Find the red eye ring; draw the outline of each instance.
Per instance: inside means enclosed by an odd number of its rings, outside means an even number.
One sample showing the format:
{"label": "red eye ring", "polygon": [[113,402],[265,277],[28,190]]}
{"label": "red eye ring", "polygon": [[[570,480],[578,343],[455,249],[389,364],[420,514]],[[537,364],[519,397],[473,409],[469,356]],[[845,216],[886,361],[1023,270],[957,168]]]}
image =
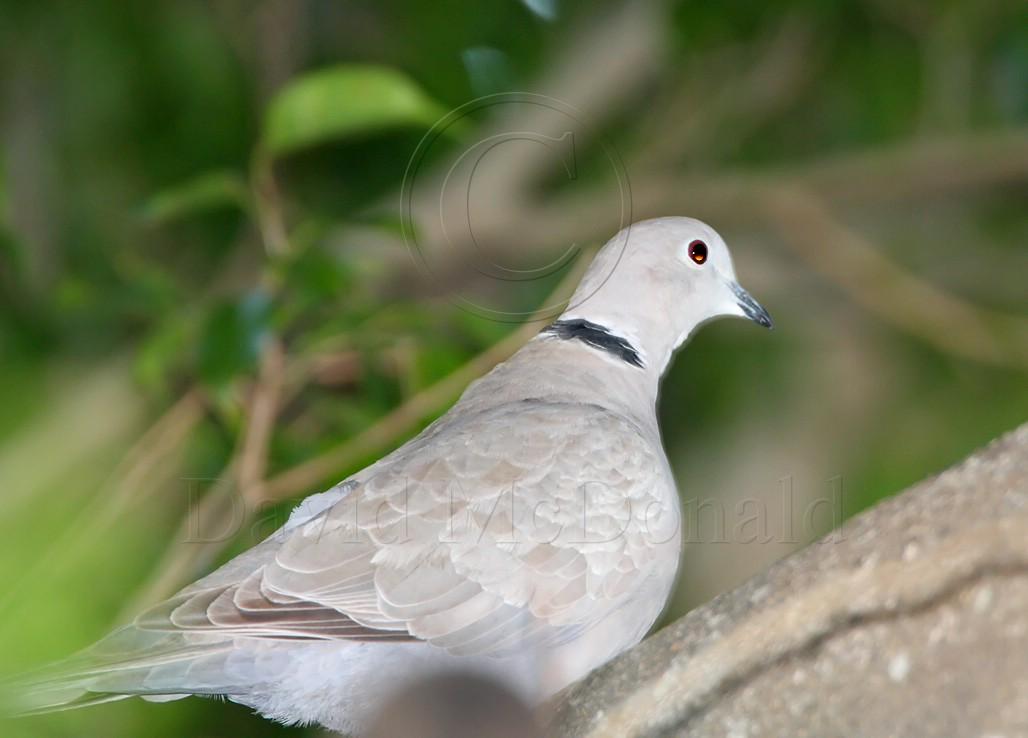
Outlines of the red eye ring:
{"label": "red eye ring", "polygon": [[688,251],[689,258],[698,265],[703,265],[708,260],[708,247],[702,240],[695,240],[689,244]]}

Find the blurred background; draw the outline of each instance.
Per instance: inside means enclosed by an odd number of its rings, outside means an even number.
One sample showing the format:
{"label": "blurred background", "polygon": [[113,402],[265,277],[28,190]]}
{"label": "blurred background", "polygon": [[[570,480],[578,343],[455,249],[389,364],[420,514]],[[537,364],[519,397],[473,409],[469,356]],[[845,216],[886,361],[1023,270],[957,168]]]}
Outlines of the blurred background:
{"label": "blurred background", "polygon": [[[332,0],[176,0],[4,3],[0,9],[0,642],[3,673],[16,672],[83,647],[145,603],[167,594],[276,529],[298,498],[325,488],[405,441],[447,408],[467,383],[513,351],[555,314],[589,252],[631,219],[690,214],[714,224],[732,248],[740,279],[776,318],[775,332],[728,320],[705,327],[669,369],[660,403],[665,440],[686,505],[682,582],[665,618],[673,619],[827,531],[839,521],[953,462],[1028,418],[1028,19],[1022,2],[893,0],[611,3],[558,0],[423,3]],[[318,736],[318,730],[274,726],[238,706],[193,699],[158,706],[135,700],[5,725],[8,736]]]}

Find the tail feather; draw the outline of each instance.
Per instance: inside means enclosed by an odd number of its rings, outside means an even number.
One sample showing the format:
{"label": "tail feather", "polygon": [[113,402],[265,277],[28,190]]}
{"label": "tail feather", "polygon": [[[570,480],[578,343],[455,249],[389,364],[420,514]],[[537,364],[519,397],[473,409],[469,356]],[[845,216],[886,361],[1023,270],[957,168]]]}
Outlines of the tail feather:
{"label": "tail feather", "polygon": [[27,717],[70,710],[127,699],[133,695],[113,694],[92,694],[85,692],[76,697],[66,699],[50,704],[45,704],[35,707],[24,706],[13,713],[15,717]]}
{"label": "tail feather", "polygon": [[178,633],[156,633],[128,626],[113,633],[93,646],[66,660],[24,676],[6,687],[4,691],[12,695],[5,711],[22,716],[73,709],[138,696],[157,701],[177,699],[191,694],[206,695],[230,694],[244,690],[247,686],[244,679],[231,676],[224,668],[234,646],[234,640]]}

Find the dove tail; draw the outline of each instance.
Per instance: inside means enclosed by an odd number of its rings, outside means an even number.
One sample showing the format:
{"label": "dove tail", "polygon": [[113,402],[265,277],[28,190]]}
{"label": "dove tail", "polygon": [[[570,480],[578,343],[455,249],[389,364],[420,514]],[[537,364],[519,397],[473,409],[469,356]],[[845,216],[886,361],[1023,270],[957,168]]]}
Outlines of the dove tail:
{"label": "dove tail", "polygon": [[229,693],[239,686],[225,683],[223,666],[226,652],[232,648],[232,640],[202,640],[177,633],[157,633],[126,626],[75,656],[19,678],[4,686],[4,712],[16,717],[67,710],[139,696],[150,701],[167,701],[195,694],[212,695]]}

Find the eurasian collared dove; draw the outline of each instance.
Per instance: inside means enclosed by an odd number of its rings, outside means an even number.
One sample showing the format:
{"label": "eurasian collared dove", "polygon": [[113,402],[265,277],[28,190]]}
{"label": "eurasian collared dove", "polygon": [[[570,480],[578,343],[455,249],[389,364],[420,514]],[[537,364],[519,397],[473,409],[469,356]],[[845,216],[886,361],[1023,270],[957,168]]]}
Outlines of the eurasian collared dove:
{"label": "eurasian collared dove", "polygon": [[771,328],[769,314],[738,284],[727,248],[715,230],[692,218],[669,217],[640,222],[620,232],[598,252],[564,313],[504,363],[471,385],[450,411],[405,445],[326,492],[305,499],[278,532],[72,659],[30,690],[31,710],[46,711],[140,696],[157,702],[192,695],[222,695],[285,723],[317,723],[342,732],[360,732],[380,700],[415,676],[454,667],[502,678],[531,700],[543,699],[641,640],[659,616],[671,591],[680,553],[679,500],[654,413],[659,383],[673,353],[699,325],[718,316],[739,315]]}

